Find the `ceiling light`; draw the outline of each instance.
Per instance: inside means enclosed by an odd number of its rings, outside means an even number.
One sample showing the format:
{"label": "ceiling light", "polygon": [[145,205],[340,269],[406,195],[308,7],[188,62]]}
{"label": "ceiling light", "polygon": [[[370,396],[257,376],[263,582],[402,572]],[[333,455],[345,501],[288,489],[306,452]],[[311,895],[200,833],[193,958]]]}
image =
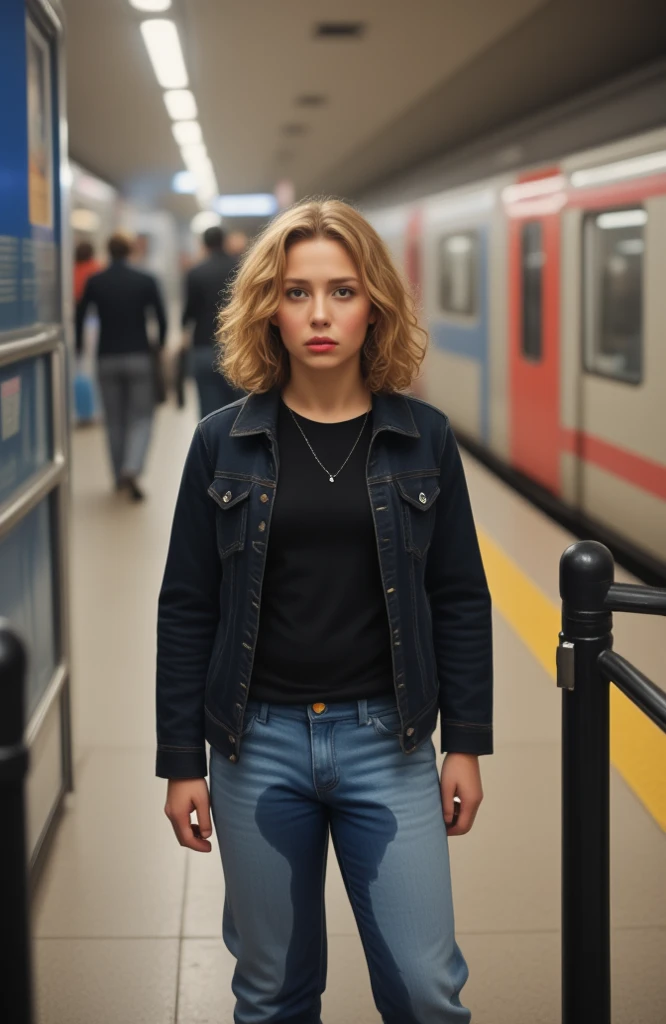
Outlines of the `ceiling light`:
{"label": "ceiling light", "polygon": [[248,194],[220,195],[215,202],[215,208],[222,216],[233,217],[271,216],[278,211],[278,203],[274,194]]}
{"label": "ceiling light", "polygon": [[177,143],[180,145],[194,144],[202,142],[202,133],[200,125],[197,121],[184,120],[175,122],[172,126],[172,131]]}
{"label": "ceiling light", "polygon": [[591,185],[600,184],[666,170],[666,150],[573,172],[571,176],[571,184],[575,187],[583,187]]}
{"label": "ceiling light", "polygon": [[143,12],[156,13],[168,10],[171,6],[173,0],[129,0],[131,6],[138,10]]}
{"label": "ceiling light", "polygon": [[198,114],[196,102],[193,93],[186,89],[175,89],[164,92],[164,98],[167,109],[170,116],[173,120],[193,120],[197,118]]}
{"label": "ceiling light", "polygon": [[606,229],[617,229],[644,226],[647,222],[647,212],[642,209],[636,209],[634,210],[624,210],[609,212],[599,215],[596,219],[596,223],[599,228]]}
{"label": "ceiling light", "polygon": [[220,222],[220,216],[212,211],[201,211],[194,216],[190,224],[191,231],[197,235],[201,234],[210,227],[219,226]]}
{"label": "ceiling light", "polygon": [[180,146],[183,160],[187,168],[196,174],[202,167],[206,167],[210,163],[205,144],[201,143],[193,143]]}
{"label": "ceiling light", "polygon": [[178,194],[195,194],[197,185],[195,176],[191,171],[185,170],[175,174],[172,180],[172,191]]}
{"label": "ceiling light", "polygon": [[140,27],[149,56],[159,83],[164,89],[180,89],[188,86],[188,77],[177,29],[173,21],[162,19],[153,19],[142,22]]}

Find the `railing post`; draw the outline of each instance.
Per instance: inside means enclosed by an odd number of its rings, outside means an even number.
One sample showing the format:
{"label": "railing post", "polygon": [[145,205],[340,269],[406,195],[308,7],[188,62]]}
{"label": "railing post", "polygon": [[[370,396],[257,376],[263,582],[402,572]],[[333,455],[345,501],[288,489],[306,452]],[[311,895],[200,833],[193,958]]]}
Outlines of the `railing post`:
{"label": "railing post", "polygon": [[596,542],[582,541],[567,548],[560,561],[560,594],[562,598],[562,628],[558,658],[558,684],[563,690],[562,751],[562,1024],[611,1024],[610,971],[609,788],[609,684],[602,679],[597,663],[600,652],[612,646],[612,615],[604,609],[604,601],[614,573],[613,557],[606,547]]}
{"label": "railing post", "polygon": [[32,1004],[26,843],[25,782],[28,766],[28,753],[24,743],[24,693],[26,658],[23,645],[6,621],[0,619],[0,823],[3,831],[0,846],[0,948],[3,952],[0,958],[0,1019],[15,1024],[29,1024],[32,1020]]}

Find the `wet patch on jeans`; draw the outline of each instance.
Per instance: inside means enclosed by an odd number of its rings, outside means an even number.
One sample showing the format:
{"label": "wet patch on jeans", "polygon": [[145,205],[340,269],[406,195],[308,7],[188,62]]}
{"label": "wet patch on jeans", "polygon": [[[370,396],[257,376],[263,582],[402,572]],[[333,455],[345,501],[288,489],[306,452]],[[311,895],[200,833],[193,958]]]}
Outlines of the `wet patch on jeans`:
{"label": "wet patch on jeans", "polygon": [[[414,1012],[410,996],[397,963],[379,927],[374,914],[370,889],[371,883],[377,880],[380,867],[389,845],[396,837],[398,830],[397,819],[388,807],[378,805],[366,809],[371,821],[363,837],[363,859],[367,869],[366,877],[361,881],[354,879],[355,901],[350,894],[350,881],[344,860],[340,854],[340,844],[336,837],[335,816],[332,822],[332,837],[346,889],[352,905],[357,902],[363,910],[362,938],[368,959],[377,1006],[385,1024],[420,1024]],[[396,927],[400,929],[401,923],[396,920]]]}
{"label": "wet patch on jeans", "polygon": [[[274,995],[275,1015],[265,1019],[266,1024],[321,1024],[321,996],[325,981],[327,954],[325,915],[322,902],[309,900],[302,881],[313,870],[308,851],[298,844],[290,817],[283,812],[281,797],[283,792],[277,785],[265,790],[259,798],[255,814],[255,820],[263,838],[288,861],[291,869],[291,899],[293,910],[293,925],[291,938],[285,961],[285,977],[281,990]],[[320,819],[323,833],[320,837],[326,857],[328,826],[326,819]],[[313,942],[319,945],[319,955],[313,955]]]}

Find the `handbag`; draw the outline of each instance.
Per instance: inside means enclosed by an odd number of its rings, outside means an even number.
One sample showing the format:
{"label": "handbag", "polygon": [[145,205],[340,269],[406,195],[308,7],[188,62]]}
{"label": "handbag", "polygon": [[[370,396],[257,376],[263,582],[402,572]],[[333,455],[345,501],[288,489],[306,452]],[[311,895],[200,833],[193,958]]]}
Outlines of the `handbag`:
{"label": "handbag", "polygon": [[153,382],[155,404],[163,404],[166,400],[166,384],[163,360],[161,347],[151,346],[150,351]]}

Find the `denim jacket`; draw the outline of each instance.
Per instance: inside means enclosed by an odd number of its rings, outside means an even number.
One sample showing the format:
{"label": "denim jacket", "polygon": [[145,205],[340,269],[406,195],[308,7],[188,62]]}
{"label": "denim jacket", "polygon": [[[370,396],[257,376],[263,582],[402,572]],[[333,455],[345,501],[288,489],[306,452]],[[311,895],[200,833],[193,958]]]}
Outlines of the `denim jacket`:
{"label": "denim jacket", "polygon": [[[259,627],[262,589],[279,468],[276,430],[280,393],[274,391],[245,398],[214,413],[199,423],[186,462],[176,507],[158,614],[157,701],[157,775],[168,778],[204,777],[207,773],[205,739],[234,764],[242,755],[243,724]],[[373,425],[366,474],[388,616],[395,694],[402,727],[398,742],[408,755],[431,735],[441,712],[441,750],[484,755],[492,752],[492,660],[491,605],[459,452],[447,417],[429,404],[398,393],[373,396]]]}

